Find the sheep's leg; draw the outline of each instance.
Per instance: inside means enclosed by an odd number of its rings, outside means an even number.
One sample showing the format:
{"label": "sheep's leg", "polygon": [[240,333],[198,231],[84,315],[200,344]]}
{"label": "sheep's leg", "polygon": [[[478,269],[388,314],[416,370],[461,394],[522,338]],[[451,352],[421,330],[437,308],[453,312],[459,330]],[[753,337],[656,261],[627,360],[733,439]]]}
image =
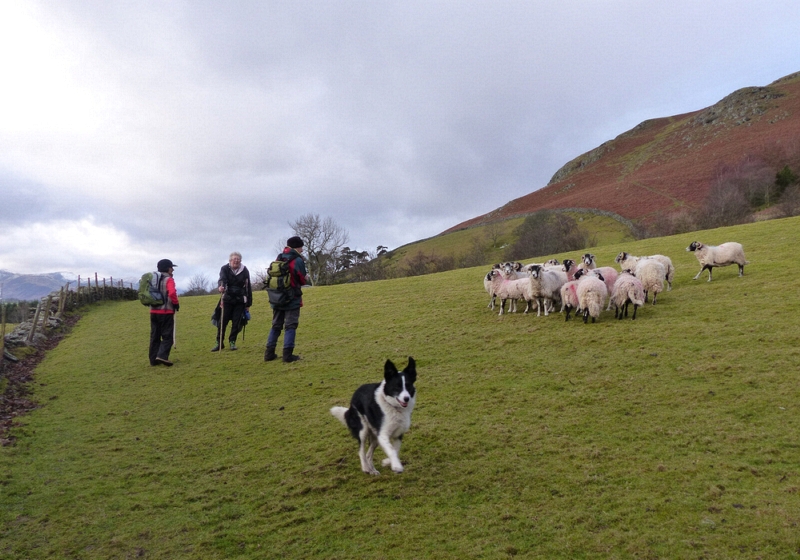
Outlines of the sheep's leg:
{"label": "sheep's leg", "polygon": [[707,265],[707,267],[709,275],[708,281],[709,283],[712,279],[712,271],[713,267]]}
{"label": "sheep's leg", "polygon": [[583,319],[585,324],[589,323],[588,322],[589,312],[588,307],[583,313]]}
{"label": "sheep's leg", "polygon": [[654,305],[656,304],[656,300],[657,298],[658,292],[654,292],[653,301],[652,300],[652,305]]}
{"label": "sheep's leg", "polygon": [[548,316],[549,310],[549,305],[548,307],[549,302],[546,298],[542,298],[542,303],[544,310],[544,315],[547,316]]}
{"label": "sheep's leg", "polygon": [[501,300],[499,316],[504,314],[506,299],[505,299],[501,297]]}
{"label": "sheep's leg", "polygon": [[706,268],[704,265],[692,280],[697,280],[700,276],[702,273],[702,272],[706,270]]}
{"label": "sheep's leg", "polygon": [[739,264],[739,277],[743,277],[744,265]]}
{"label": "sheep's leg", "polygon": [[632,320],[635,320],[636,318],[636,313],[638,306],[637,304],[634,304],[634,310]]}
{"label": "sheep's leg", "polygon": [[566,311],[566,317],[565,321],[569,321],[570,317],[571,306],[567,305],[565,305]]}

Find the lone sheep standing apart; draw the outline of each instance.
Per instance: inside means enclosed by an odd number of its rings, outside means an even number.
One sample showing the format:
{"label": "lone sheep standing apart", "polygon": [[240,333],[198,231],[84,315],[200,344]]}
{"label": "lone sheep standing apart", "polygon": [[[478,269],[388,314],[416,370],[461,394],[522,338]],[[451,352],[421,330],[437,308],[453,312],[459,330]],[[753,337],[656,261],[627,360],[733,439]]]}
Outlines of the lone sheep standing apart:
{"label": "lone sheep standing apart", "polygon": [[743,276],[744,266],[750,262],[745,259],[745,257],[742,245],[736,242],[727,242],[717,246],[706,245],[698,241],[694,241],[685,249],[694,253],[701,265],[701,269],[694,278],[694,280],[698,279],[704,270],[708,270],[709,275],[708,281],[712,281],[712,268],[728,266],[735,263],[739,268],[739,277]]}

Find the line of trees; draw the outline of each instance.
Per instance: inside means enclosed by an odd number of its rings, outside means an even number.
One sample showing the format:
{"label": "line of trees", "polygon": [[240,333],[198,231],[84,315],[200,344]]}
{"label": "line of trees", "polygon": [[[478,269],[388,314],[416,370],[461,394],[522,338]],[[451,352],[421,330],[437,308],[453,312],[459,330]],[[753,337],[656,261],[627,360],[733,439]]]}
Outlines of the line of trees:
{"label": "line of trees", "polygon": [[5,312],[6,322],[15,324],[24,322],[30,318],[31,314],[36,307],[38,302],[35,300],[30,301],[24,301],[6,302],[1,304]]}

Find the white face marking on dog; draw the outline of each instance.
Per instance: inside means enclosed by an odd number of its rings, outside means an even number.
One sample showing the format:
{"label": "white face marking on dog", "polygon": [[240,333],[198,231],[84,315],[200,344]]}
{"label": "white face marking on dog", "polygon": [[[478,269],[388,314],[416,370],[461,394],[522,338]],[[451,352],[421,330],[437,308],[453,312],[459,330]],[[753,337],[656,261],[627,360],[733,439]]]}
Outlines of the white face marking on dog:
{"label": "white face marking on dog", "polygon": [[406,388],[406,379],[405,375],[401,375],[402,385],[402,390],[399,396],[398,400],[400,404],[404,408],[408,406],[408,403],[410,399],[410,394]]}

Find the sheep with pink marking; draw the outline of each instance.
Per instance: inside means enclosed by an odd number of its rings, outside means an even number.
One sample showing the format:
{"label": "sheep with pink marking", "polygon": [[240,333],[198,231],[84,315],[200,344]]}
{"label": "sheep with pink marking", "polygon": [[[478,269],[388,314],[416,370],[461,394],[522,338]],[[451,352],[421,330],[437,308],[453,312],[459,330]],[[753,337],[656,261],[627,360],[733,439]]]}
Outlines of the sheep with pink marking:
{"label": "sheep with pink marking", "polygon": [[560,291],[561,299],[562,303],[561,312],[567,311],[565,321],[569,321],[571,311],[576,309],[576,314],[579,307],[579,303],[577,293],[578,280],[570,280],[561,286]]}
{"label": "sheep with pink marking", "polygon": [[[589,270],[597,272],[602,276],[609,294],[613,291],[613,288],[618,276],[618,272],[615,268],[606,266],[602,267],[597,266],[595,255],[587,253],[582,258],[583,264],[586,270]],[[611,302],[610,301],[606,310],[611,310]]]}
{"label": "sheep with pink marking", "polygon": [[584,323],[587,323],[590,315],[594,324],[601,313],[608,297],[608,290],[601,274],[593,270],[587,273],[583,271],[576,273],[576,277],[578,277],[577,292],[579,308],[583,315]]}
{"label": "sheep with pink marking", "polygon": [[531,307],[530,282],[530,278],[517,278],[511,267],[507,266],[501,269],[492,270],[490,273],[492,277],[492,290],[496,297],[500,298],[500,308],[499,315],[504,315],[506,301],[511,300],[509,307],[509,312],[516,312],[516,300],[523,299],[527,302],[525,313],[527,313]]}
{"label": "sheep with pink marking", "polygon": [[675,268],[670,258],[664,255],[659,254],[647,256],[635,256],[623,251],[618,254],[614,261],[619,265],[621,270],[629,269],[635,271],[638,263],[645,259],[654,259],[661,263],[665,268],[665,279],[668,286],[667,291],[671,290],[675,272]]}

